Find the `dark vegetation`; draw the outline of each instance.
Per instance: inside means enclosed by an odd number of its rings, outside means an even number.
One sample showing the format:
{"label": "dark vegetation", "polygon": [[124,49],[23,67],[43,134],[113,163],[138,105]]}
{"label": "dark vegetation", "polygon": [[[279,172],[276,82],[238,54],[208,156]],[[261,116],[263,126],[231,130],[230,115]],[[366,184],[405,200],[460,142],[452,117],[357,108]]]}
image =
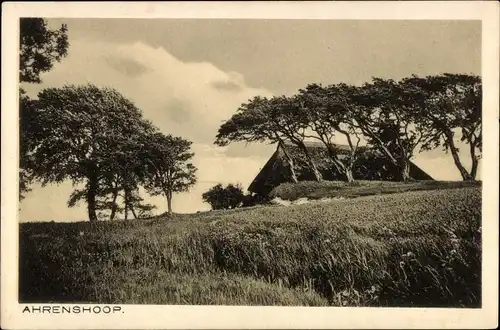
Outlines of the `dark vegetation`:
{"label": "dark vegetation", "polygon": [[[41,83],[40,73],[49,71],[53,66],[55,62],[60,62],[62,58],[66,57],[69,44],[67,34],[67,25],[62,25],[58,30],[50,30],[45,20],[41,18],[20,18],[19,83]],[[33,135],[34,127],[29,118],[33,116],[33,109],[31,106],[31,102],[24,89],[20,88],[19,93],[20,133],[20,170],[19,175],[20,199],[24,199],[24,194],[30,191],[30,185],[34,179],[30,170],[30,166],[27,162],[27,156],[28,150],[34,149],[33,140]]]}
{"label": "dark vegetation", "polygon": [[233,184],[231,183],[225,186],[218,184],[209,189],[208,191],[202,194],[203,201],[211,205],[211,210],[225,210],[234,209],[242,207],[250,207],[265,203],[269,200],[268,196],[261,196],[248,193],[244,193],[241,184]]}
{"label": "dark vegetation", "polygon": [[452,189],[398,193],[388,195],[363,197],[334,202],[301,205],[289,207],[260,207],[174,216],[169,221],[159,218],[147,220],[89,223],[29,223],[20,225],[20,300],[24,302],[70,302],[188,304],[206,304],[217,303],[258,305],[262,304],[360,306],[438,306],[479,307],[481,302],[481,190],[478,186]]}
{"label": "dark vegetation", "polygon": [[217,184],[211,188],[206,192],[202,194],[203,201],[211,205],[212,210],[231,209],[243,206],[246,197],[240,184],[228,184],[226,187],[221,184]]}
{"label": "dark vegetation", "polygon": [[[96,221],[101,217],[112,219],[122,211],[125,218],[131,213],[136,219],[139,211],[149,211],[153,207],[142,203],[143,199],[139,194],[140,186],[153,195],[161,194],[166,197],[170,214],[173,193],[187,191],[196,181],[195,173],[197,169],[192,165],[191,160],[194,154],[190,150],[191,142],[179,137],[163,134],[153,124],[142,117],[142,112],[115,90],[108,88],[99,88],[93,85],[79,86],[71,86],[60,88],[47,88],[38,93],[38,99],[29,101],[30,115],[23,118],[30,128],[31,139],[29,148],[24,151],[23,162],[31,177],[44,185],[69,180],[75,185],[84,186],[74,190],[68,202],[69,208],[81,201],[86,201],[89,220]],[[119,207],[121,200],[123,207]]]}
{"label": "dark vegetation", "polygon": [[[315,180],[322,181],[322,176],[306,145],[307,140],[316,140],[323,144],[330,161],[346,182],[355,181],[353,170],[360,155],[362,137],[371,148],[378,151],[398,169],[398,181],[411,180],[410,171],[411,160],[417,152],[440,147],[451,154],[463,180],[475,180],[482,151],[482,87],[480,77],[460,74],[442,74],[434,76],[421,77],[413,76],[398,80],[374,78],[361,86],[351,86],[342,83],[326,86],[311,83],[292,96],[256,97],[241,105],[237,112],[220,127],[215,141],[215,145],[224,146],[234,142],[269,142],[283,145],[290,143],[303,152]],[[291,173],[291,182],[298,182],[293,158],[286,155],[286,148],[283,148]],[[347,152],[339,152],[335,141],[338,136],[347,139]],[[470,147],[460,156],[455,141],[458,137]],[[471,169],[467,170],[463,165],[463,157],[468,152],[472,163]]]}

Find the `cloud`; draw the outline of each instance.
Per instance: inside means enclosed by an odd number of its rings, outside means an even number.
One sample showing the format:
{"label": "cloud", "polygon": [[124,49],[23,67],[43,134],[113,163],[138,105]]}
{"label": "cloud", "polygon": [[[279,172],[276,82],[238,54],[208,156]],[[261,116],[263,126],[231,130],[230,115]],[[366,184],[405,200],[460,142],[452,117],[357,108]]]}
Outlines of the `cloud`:
{"label": "cloud", "polygon": [[224,150],[224,156],[229,157],[257,158],[269,158],[272,154],[276,148],[276,144],[272,145],[268,143],[252,143],[239,142],[228,145]]}
{"label": "cloud", "polygon": [[232,81],[214,81],[216,82],[212,82],[212,86],[216,89],[221,91],[236,92],[241,91],[242,89],[242,87],[236,83]]}
{"label": "cloud", "polygon": [[[57,63],[51,71],[42,75],[43,83],[39,85],[25,85],[29,94],[34,97],[38,91],[46,87],[61,87],[67,84],[82,84],[91,83],[96,85],[113,87],[134,103],[143,111],[144,117],[150,120],[165,133],[183,137],[194,142],[195,157],[193,161],[198,168],[199,183],[188,193],[180,194],[174,197],[173,207],[175,212],[192,212],[209,208],[201,199],[201,194],[217,183],[240,182],[246,187],[258,171],[262,163],[266,161],[265,157],[249,158],[237,153],[232,158],[224,154],[224,148],[219,148],[213,145],[218,127],[234,113],[241,103],[256,95],[272,95],[268,90],[250,88],[245,85],[243,76],[235,72],[224,72],[210,63],[202,62],[183,62],[162,48],[155,48],[143,43],[123,44],[94,41],[71,40],[68,57]],[[65,220],[86,219],[85,206],[67,210],[66,202],[72,189],[71,184],[67,183],[43,187],[35,185],[33,190],[21,204],[21,220],[43,219],[48,220]],[[164,210],[166,204],[160,196],[150,199],[156,203],[160,210]]]}
{"label": "cloud", "polygon": [[214,81],[211,83],[212,85],[216,90],[230,92],[239,92],[244,90],[245,83],[243,75],[237,72],[231,71],[227,73],[227,78],[223,80],[218,81]]}
{"label": "cloud", "polygon": [[195,112],[193,110],[190,103],[185,100],[180,99],[176,98],[171,98],[173,99],[169,100],[165,107],[168,111],[169,119],[176,123],[181,124],[185,124],[192,120],[191,113]]}
{"label": "cloud", "polygon": [[109,66],[126,75],[133,78],[145,73],[152,69],[132,59],[127,59],[119,57],[110,56],[105,58],[105,60]]}
{"label": "cloud", "polygon": [[115,44],[96,41],[78,41],[71,41],[68,57],[54,66],[54,69],[42,76],[44,84],[28,86],[27,90],[31,95],[46,86],[59,87],[65,84],[81,84],[92,83],[99,86],[111,86],[135,103],[143,112],[145,117],[153,121],[164,132],[182,136],[197,142],[213,143],[218,126],[231,116],[241,103],[256,95],[271,95],[267,90],[251,88],[245,85],[241,74],[233,72],[225,72],[207,62],[184,62],[178,59],[162,48],[155,48],[143,43],[125,44]]}

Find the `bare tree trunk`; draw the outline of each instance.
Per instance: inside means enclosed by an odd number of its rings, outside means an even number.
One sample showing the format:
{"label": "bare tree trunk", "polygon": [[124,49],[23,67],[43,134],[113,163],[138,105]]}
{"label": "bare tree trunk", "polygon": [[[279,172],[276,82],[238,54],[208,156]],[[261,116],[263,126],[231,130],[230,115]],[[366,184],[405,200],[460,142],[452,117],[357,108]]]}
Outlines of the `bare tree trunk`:
{"label": "bare tree trunk", "polygon": [[129,206],[128,199],[129,201],[128,194],[128,189],[129,188],[125,187],[124,192],[124,219],[127,220],[128,220],[128,204]]}
{"label": "bare tree trunk", "polygon": [[109,219],[112,220],[115,218],[117,208],[117,204],[116,202],[118,195],[118,188],[116,188],[113,192],[113,196],[112,207],[110,217]]}
{"label": "bare tree trunk", "polygon": [[350,182],[354,181],[352,177],[352,168],[349,176],[347,167],[335,156],[336,155],[330,154],[330,158],[335,168],[339,174],[345,177],[345,181]]}
{"label": "bare tree trunk", "polygon": [[401,181],[407,182],[411,180],[410,171],[410,161],[406,159],[405,159],[400,162],[400,169]]}
{"label": "bare tree trunk", "polygon": [[313,161],[307,148],[304,143],[300,143],[299,146],[300,148],[304,153],[307,159],[316,181],[320,182],[323,181],[322,175],[321,174],[318,170],[316,166],[314,161]]}
{"label": "bare tree trunk", "polygon": [[472,161],[472,166],[470,175],[470,179],[474,181],[476,180],[477,172],[479,163],[477,158],[473,158]]}
{"label": "bare tree trunk", "polygon": [[134,207],[131,205],[130,208],[132,213],[134,217],[134,219],[138,219],[137,215],[136,215]]}
{"label": "bare tree trunk", "polygon": [[360,139],[357,134],[353,134],[357,138],[357,142],[355,145],[352,139],[352,135],[350,134],[346,131],[342,129],[341,129],[339,125],[336,125],[335,129],[341,133],[345,136],[348,142],[348,144],[350,148],[350,158],[348,159],[348,163],[345,167],[345,172],[346,178],[348,183],[354,182],[353,169],[357,159],[357,152],[360,141]]}
{"label": "bare tree trunk", "polygon": [[87,191],[87,196],[88,212],[89,219],[91,222],[95,222],[99,219],[97,219],[96,208],[96,197],[95,190],[91,188]]}
{"label": "bare tree trunk", "polygon": [[462,164],[459,157],[458,152],[458,150],[455,145],[453,140],[453,136],[452,132],[446,132],[445,134],[454,162],[460,173],[464,181],[472,180],[473,179],[471,176]]}
{"label": "bare tree trunk", "polygon": [[98,220],[96,212],[96,205],[97,183],[97,177],[95,173],[96,172],[91,172],[88,179],[87,188],[87,197],[86,195],[88,210],[89,221],[91,222],[95,222]]}
{"label": "bare tree trunk", "polygon": [[347,166],[338,158],[336,153],[330,144],[326,145],[330,159],[331,159],[336,169],[339,173],[345,177],[345,181],[350,183],[354,181],[354,179],[352,171],[353,167],[352,164],[347,165]]}
{"label": "bare tree trunk", "polygon": [[172,193],[170,192],[168,192],[167,197],[167,202],[168,212],[169,216],[172,216]]}
{"label": "bare tree trunk", "polygon": [[349,182],[350,183],[355,181],[353,175],[352,167],[349,167],[349,166],[345,168],[345,174],[347,182]]}
{"label": "bare tree trunk", "polygon": [[169,190],[165,188],[164,187],[163,191],[167,200],[167,211],[169,216],[172,216],[172,192]]}
{"label": "bare tree trunk", "polygon": [[279,146],[283,152],[284,155],[288,164],[288,166],[290,170],[291,179],[293,183],[297,183],[298,181],[295,171],[294,164],[293,160],[288,153],[283,142],[281,140],[279,143]]}
{"label": "bare tree trunk", "polygon": [[475,155],[475,146],[474,142],[469,144],[470,148],[470,153],[472,161],[471,171],[470,174],[471,180],[476,180],[477,170],[478,170],[479,160],[478,156]]}

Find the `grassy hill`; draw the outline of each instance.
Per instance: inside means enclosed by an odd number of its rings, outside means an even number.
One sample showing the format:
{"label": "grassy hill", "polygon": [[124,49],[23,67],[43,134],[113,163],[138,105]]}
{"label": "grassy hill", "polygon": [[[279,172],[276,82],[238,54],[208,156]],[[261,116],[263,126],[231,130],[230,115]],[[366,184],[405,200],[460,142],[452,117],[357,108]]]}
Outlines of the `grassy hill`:
{"label": "grassy hill", "polygon": [[482,182],[462,181],[417,181],[405,183],[389,181],[360,181],[350,183],[339,181],[325,181],[321,182],[313,181],[302,181],[295,184],[291,183],[284,183],[273,189],[270,194],[271,198],[279,197],[284,200],[288,200],[292,201],[302,198],[313,200],[325,198],[355,198],[363,196],[377,195],[399,193],[410,191],[433,190],[469,187],[480,187]]}
{"label": "grassy hill", "polygon": [[[28,223],[20,225],[20,302],[83,302],[106,303],[282,305],[389,306],[439,306],[480,307],[481,298],[481,187],[473,184],[459,187],[446,184],[434,190],[409,191],[369,196],[319,203],[289,206],[264,206],[228,211],[218,211],[164,218],[96,223]],[[312,188],[309,195],[328,196]]]}

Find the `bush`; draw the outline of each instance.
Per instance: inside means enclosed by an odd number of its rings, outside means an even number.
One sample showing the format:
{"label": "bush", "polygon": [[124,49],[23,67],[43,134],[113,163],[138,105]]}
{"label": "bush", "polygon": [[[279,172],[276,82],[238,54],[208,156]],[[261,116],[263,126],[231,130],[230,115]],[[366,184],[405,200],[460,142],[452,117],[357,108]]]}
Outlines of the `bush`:
{"label": "bush", "polygon": [[254,195],[248,194],[246,195],[245,195],[243,200],[242,207],[249,207],[266,204],[269,200],[269,198],[260,196],[261,195]]}
{"label": "bush", "polygon": [[242,206],[245,199],[245,194],[244,196],[243,190],[240,184],[232,185],[234,184],[229,184],[224,188],[221,183],[216,185],[202,195],[203,201],[209,203],[211,206],[212,210],[229,209],[233,209]]}

